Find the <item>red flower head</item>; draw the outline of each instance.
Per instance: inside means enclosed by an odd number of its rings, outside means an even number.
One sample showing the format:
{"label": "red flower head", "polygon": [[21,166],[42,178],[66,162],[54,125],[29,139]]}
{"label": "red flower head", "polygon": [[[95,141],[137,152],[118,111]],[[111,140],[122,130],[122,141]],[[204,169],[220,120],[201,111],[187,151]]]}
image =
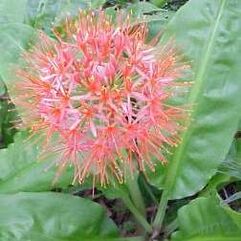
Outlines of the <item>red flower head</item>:
{"label": "red flower head", "polygon": [[[162,163],[166,162],[163,152],[166,145],[176,145],[178,141],[177,135],[180,129],[179,121],[185,117],[184,111],[180,108],[168,105],[167,100],[172,96],[177,85],[176,79],[181,77],[183,70],[186,66],[177,61],[175,49],[170,44],[162,46],[146,42],[147,28],[145,24],[140,24],[133,28],[129,20],[124,19],[119,13],[115,22],[102,11],[81,11],[77,20],[66,23],[66,36],[56,35],[57,41],[40,32],[39,43],[28,52],[24,54],[26,65],[17,71],[21,81],[18,86],[14,101],[23,111],[23,121],[35,132],[40,132],[46,136],[46,141],[51,150],[62,154],[57,161],[60,174],[67,165],[72,164],[75,168],[74,180],[81,182],[90,174],[97,175],[101,184],[109,183],[109,175],[115,176],[120,182],[124,179],[126,170],[133,172],[137,169],[144,171],[147,166],[154,171],[156,158]],[[54,141],[50,139],[54,136]]]}

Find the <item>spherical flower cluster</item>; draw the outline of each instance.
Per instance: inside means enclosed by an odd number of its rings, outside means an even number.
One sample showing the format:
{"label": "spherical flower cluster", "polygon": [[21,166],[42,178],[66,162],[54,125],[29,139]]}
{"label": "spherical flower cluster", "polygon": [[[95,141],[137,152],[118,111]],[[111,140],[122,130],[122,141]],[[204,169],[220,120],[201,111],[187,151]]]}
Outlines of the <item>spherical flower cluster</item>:
{"label": "spherical flower cluster", "polygon": [[185,111],[178,107],[170,106],[167,101],[175,93],[175,89],[178,84],[177,79],[181,77],[186,66],[178,61],[175,49],[169,44],[161,46],[151,42],[147,43],[147,25],[138,23],[134,28],[128,17],[124,18],[120,13],[114,21],[102,11],[81,11],[77,20],[67,21],[64,36],[58,34],[52,39],[43,33],[39,34],[38,43],[29,51],[24,54],[25,66],[18,69],[17,74],[20,80],[16,88],[14,100],[23,116],[23,121],[34,133],[38,132],[45,136],[48,151],[60,153],[60,157],[56,160],[59,175],[67,165],[73,165],[75,170],[74,181],[82,182],[90,174],[96,176],[102,185],[108,183],[110,176],[115,177],[122,183],[126,171],[144,171],[147,167],[154,171],[155,161],[166,162],[163,152],[167,145],[177,145],[180,128],[179,120],[185,119]]}

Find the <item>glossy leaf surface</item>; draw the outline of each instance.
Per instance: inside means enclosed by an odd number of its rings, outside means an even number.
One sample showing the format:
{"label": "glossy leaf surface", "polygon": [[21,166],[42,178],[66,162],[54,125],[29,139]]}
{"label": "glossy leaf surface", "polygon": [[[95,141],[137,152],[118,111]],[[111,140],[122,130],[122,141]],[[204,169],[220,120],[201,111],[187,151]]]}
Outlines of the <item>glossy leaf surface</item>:
{"label": "glossy leaf surface", "polygon": [[0,217],[0,239],[6,241],[24,241],[28,240],[41,241],[109,241],[122,240],[117,238],[117,229],[113,222],[109,219],[107,217],[104,210],[100,205],[85,199],[64,194],[50,193],[18,193],[20,194],[0,195]]}
{"label": "glossy leaf surface", "polygon": [[182,208],[180,210],[178,214],[178,221],[180,230],[173,235],[172,241],[212,241],[216,240],[221,241],[239,241],[241,238],[241,214],[236,212],[232,210],[226,206],[222,206],[215,199],[211,198],[199,198]]}
{"label": "glossy leaf surface", "polygon": [[60,187],[66,187],[72,183],[72,177],[73,173],[71,168],[67,168],[63,175],[58,179],[56,183],[53,183],[55,178],[56,169],[54,166],[50,168],[51,165],[54,159],[46,160],[40,160],[41,148],[35,143],[30,143],[35,140],[27,141],[27,135],[21,132],[15,135],[15,142],[7,147],[9,148],[1,149],[0,152],[0,193],[13,193],[21,191],[35,192],[44,191],[48,191],[53,188]]}
{"label": "glossy leaf surface", "polygon": [[172,199],[180,198],[191,195],[203,188],[211,177],[216,173],[218,165],[223,161],[229,149],[240,119],[241,99],[241,89],[240,78],[241,72],[240,63],[241,31],[240,16],[241,2],[238,0],[231,1],[225,0],[205,0],[201,1],[197,0],[191,0],[179,10],[168,25],[163,40],[170,38],[174,39],[183,52],[190,61],[194,72],[194,81],[189,98],[189,104],[191,107],[191,123],[181,137],[182,141],[174,151],[169,163],[168,167],[161,167],[152,177],[152,181],[157,187],[166,189]]}

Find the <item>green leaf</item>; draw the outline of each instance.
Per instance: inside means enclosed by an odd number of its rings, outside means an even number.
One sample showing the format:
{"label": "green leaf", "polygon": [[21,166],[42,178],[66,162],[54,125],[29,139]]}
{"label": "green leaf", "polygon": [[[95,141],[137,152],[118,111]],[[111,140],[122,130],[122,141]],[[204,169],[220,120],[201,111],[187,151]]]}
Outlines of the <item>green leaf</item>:
{"label": "green leaf", "polygon": [[41,151],[41,147],[36,144],[34,138],[30,141],[26,141],[27,137],[25,133],[20,132],[15,135],[15,142],[7,147],[9,148],[1,149],[0,152],[0,193],[13,193],[21,191],[26,191],[31,192],[48,191],[56,187],[67,187],[72,181],[73,172],[72,168],[67,168],[61,177],[60,177],[54,186],[53,183],[56,173],[56,167],[49,168],[54,160],[53,159],[41,161],[39,159],[39,155]]}
{"label": "green leaf", "polygon": [[150,12],[160,11],[160,9],[151,3],[149,2],[136,2],[138,3],[130,4],[127,10],[136,16],[140,16],[146,13],[152,13]]}
{"label": "green leaf", "polygon": [[178,213],[178,217],[179,231],[175,233],[172,237],[172,241],[232,241],[237,241],[241,240],[241,214],[236,212],[232,210],[226,206],[222,206],[213,198],[198,198],[189,204],[181,208]]}
{"label": "green leaf", "polygon": [[107,216],[103,208],[99,205],[91,201],[85,199],[64,194],[52,193],[18,193],[20,194],[0,195],[0,217],[0,239],[6,241],[24,241],[28,240],[39,241],[112,241],[122,240],[117,238],[118,235],[116,226]]}
{"label": "green leaf", "polygon": [[55,25],[66,18],[68,16],[77,16],[79,9],[100,8],[105,2],[105,0],[93,0],[89,1],[85,0],[63,0],[59,1],[55,0],[28,0],[27,18],[27,22],[36,28],[40,28],[50,34],[52,26]]}
{"label": "green leaf", "polygon": [[29,26],[23,24],[13,23],[11,24],[5,24],[0,27],[0,53],[1,51],[0,60],[0,74],[2,77],[6,85],[11,79],[10,75],[9,75],[12,70],[13,64],[17,63],[19,56],[22,51],[28,47],[28,45],[35,35],[35,30]]}
{"label": "green leaf", "polygon": [[192,195],[202,189],[208,181],[216,172],[219,165],[224,159],[228,151],[231,144],[240,119],[241,99],[241,86],[240,82],[241,70],[240,66],[241,28],[240,13],[241,5],[241,1],[237,0],[232,1],[224,0],[191,0],[179,10],[169,23],[165,34],[163,37],[163,41],[172,37],[190,60],[194,73],[194,83],[191,89],[189,99],[189,103],[192,107],[191,114],[191,123],[181,137],[182,141],[175,150],[167,168],[161,167],[154,176],[152,183],[161,188],[164,186],[169,198],[174,199]]}
{"label": "green leaf", "polygon": [[24,20],[24,18],[26,10],[26,6],[27,0],[1,0],[0,3],[0,24],[11,23],[15,22],[22,23]]}

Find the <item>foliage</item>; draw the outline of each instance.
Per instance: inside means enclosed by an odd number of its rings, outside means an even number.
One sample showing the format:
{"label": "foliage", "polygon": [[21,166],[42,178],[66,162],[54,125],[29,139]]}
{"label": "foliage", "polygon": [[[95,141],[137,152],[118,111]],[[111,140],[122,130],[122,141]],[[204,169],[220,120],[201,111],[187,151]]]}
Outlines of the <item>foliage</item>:
{"label": "foliage", "polygon": [[9,195],[5,194],[0,195],[1,205],[0,213],[2,218],[0,224],[0,236],[2,240],[24,240],[28,239],[39,240],[47,240],[51,241],[56,240],[76,241],[85,240],[106,240],[115,241],[117,236],[117,229],[113,222],[108,219],[105,214],[104,209],[100,206],[88,200],[82,199],[65,194],[49,193],[33,193],[21,193]]}
{"label": "foliage", "polygon": [[[0,155],[0,239],[8,241],[41,240],[125,241],[155,241],[159,240],[182,241],[208,241],[215,240],[235,241],[241,240],[241,218],[240,214],[241,196],[241,81],[240,57],[241,47],[241,2],[237,0],[146,1],[64,0],[60,1],[54,0],[0,0]],[[13,74],[16,65],[21,65],[21,54],[35,42],[38,31],[42,30],[53,38],[51,30],[54,26],[60,29],[66,17],[75,17],[80,9],[103,9],[114,18],[117,10],[133,14],[133,30],[140,23],[146,23],[149,29],[148,40],[158,35],[160,45],[171,39],[185,62],[191,66],[190,81],[185,95],[172,101],[181,102],[188,106],[190,117],[185,129],[182,133],[179,145],[167,150],[168,165],[158,165],[155,172],[137,173],[123,184],[114,183],[110,186],[93,188],[90,183],[72,185],[73,169],[69,166],[55,183],[56,166],[50,166],[53,155],[42,158],[41,138],[29,136],[28,131],[15,129],[15,123],[21,122],[17,108],[11,102],[11,86],[17,84]],[[176,9],[180,2],[187,2],[180,9]]]}
{"label": "foliage", "polygon": [[180,227],[180,231],[173,234],[172,241],[191,240],[204,241],[215,240],[223,240],[232,241],[240,239],[241,231],[240,227],[241,217],[240,213],[236,213],[226,206],[224,206],[220,203],[214,198],[211,197],[207,198],[198,198],[187,205],[181,208],[178,213],[178,220]]}
{"label": "foliage", "polygon": [[[240,119],[241,99],[240,93],[241,87],[239,77],[241,73],[239,70],[239,56],[236,55],[237,49],[232,46],[238,46],[240,42],[239,32],[241,28],[229,28],[230,24],[239,26],[238,12],[235,14],[234,9],[238,6],[234,3],[228,3],[224,1],[191,1],[177,12],[168,25],[163,38],[173,37],[181,47],[187,56],[191,59],[194,73],[194,82],[189,97],[188,104],[192,106],[191,115],[191,122],[187,130],[183,134],[181,143],[174,151],[169,167],[164,169],[165,173],[160,176],[155,175],[156,183],[162,186],[160,179],[165,175],[165,189],[170,189],[170,194],[172,198],[181,198],[195,193],[204,187],[209,179],[217,170],[218,166],[224,159],[229,149],[238,125]],[[204,12],[199,9],[208,9]]]}

